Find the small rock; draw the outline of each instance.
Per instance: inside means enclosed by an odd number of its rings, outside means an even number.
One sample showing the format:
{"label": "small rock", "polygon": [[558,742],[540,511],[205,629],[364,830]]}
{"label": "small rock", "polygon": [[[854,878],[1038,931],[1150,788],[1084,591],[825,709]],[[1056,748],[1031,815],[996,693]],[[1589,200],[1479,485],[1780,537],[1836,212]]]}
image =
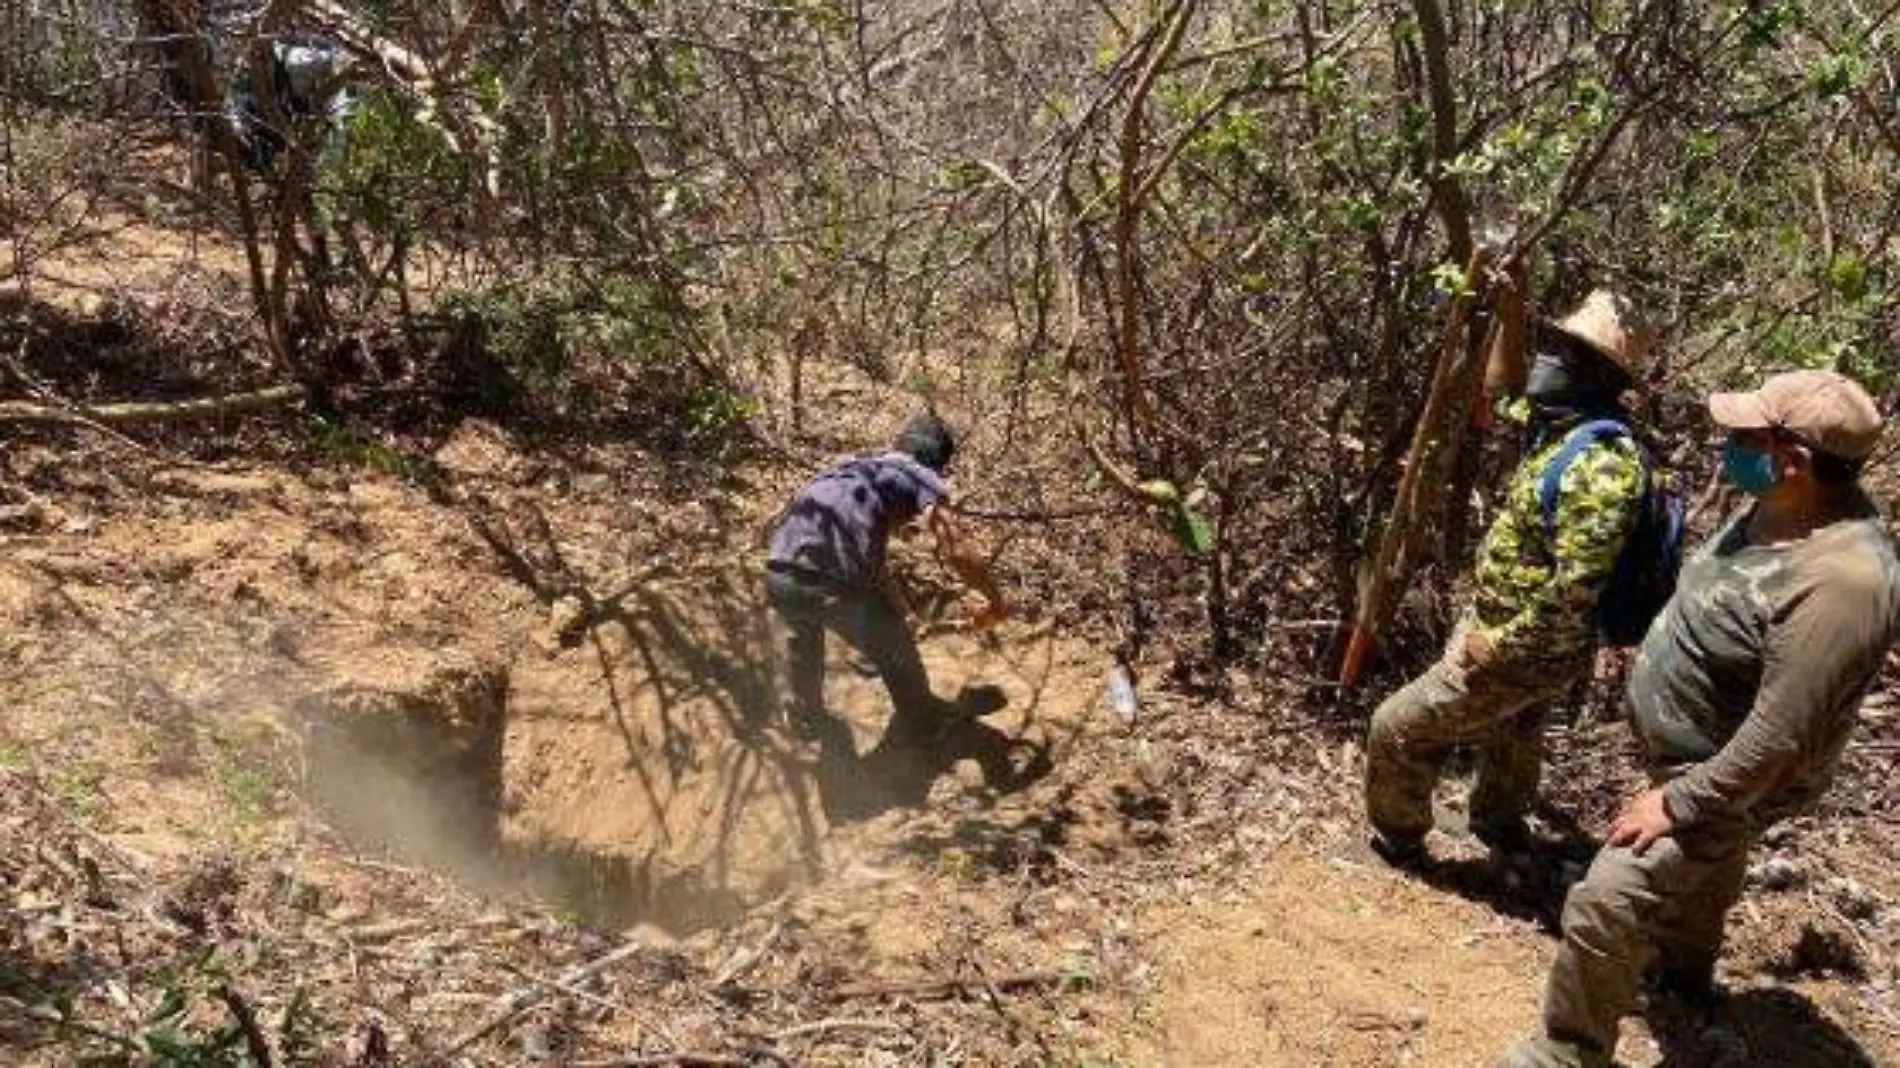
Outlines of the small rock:
{"label": "small rock", "polygon": [[576,493],[593,496],[605,496],[613,491],[613,481],[609,475],[597,473],[576,475],[572,481],[572,487]]}
{"label": "small rock", "polygon": [[967,796],[981,796],[987,792],[987,784],[984,770],[975,760],[958,761],[953,770],[953,776],[959,789]]}
{"label": "small rock", "polygon": [[339,470],[317,467],[307,472],[305,479],[310,486],[319,490],[344,491],[349,488],[350,481],[347,474]]}
{"label": "small rock", "polygon": [[579,634],[586,621],[587,610],[581,599],[573,595],[565,595],[558,599],[550,606],[546,628],[539,637],[539,644],[547,651],[551,653],[560,648],[569,646]]}
{"label": "small rock", "polygon": [[553,1059],[556,1053],[556,1044],[549,1030],[543,1027],[529,1027],[521,1030],[519,1036],[523,1055],[529,1060],[544,1061]]}
{"label": "small rock", "polygon": [[25,504],[0,507],[0,528],[35,532],[56,529],[68,521],[60,509],[44,501],[35,499]]}
{"label": "small rock", "polygon": [[361,922],[368,918],[370,914],[367,910],[359,906],[351,904],[344,904],[329,910],[326,914],[326,918],[332,923],[339,926],[350,926]]}
{"label": "small rock", "polygon": [[1882,903],[1879,897],[1866,886],[1851,878],[1842,877],[1829,880],[1823,890],[1845,917],[1862,922],[1872,921],[1878,914]]}
{"label": "small rock", "polygon": [[281,621],[271,624],[266,635],[266,645],[274,653],[285,658],[295,658],[302,644],[302,639],[296,626],[288,622]]}
{"label": "small rock", "polygon": [[1133,763],[1133,769],[1142,784],[1152,789],[1160,789],[1168,783],[1174,770],[1171,756],[1159,747],[1149,744],[1146,739],[1139,741]]}
{"label": "small rock", "polygon": [[1785,857],[1773,856],[1751,868],[1748,874],[1749,881],[1767,890],[1774,891],[1786,891],[1800,886],[1805,880],[1805,873],[1799,864]]}
{"label": "small rock", "polygon": [[110,299],[102,294],[89,292],[78,296],[74,309],[80,319],[97,322],[109,318],[113,310],[113,305]]}
{"label": "small rock", "polygon": [[1835,975],[1849,977],[1863,976],[1865,971],[1855,939],[1846,925],[1830,918],[1822,918],[1804,923],[1799,936],[1789,949],[1784,959],[1771,969],[1786,977],[1806,975]]}

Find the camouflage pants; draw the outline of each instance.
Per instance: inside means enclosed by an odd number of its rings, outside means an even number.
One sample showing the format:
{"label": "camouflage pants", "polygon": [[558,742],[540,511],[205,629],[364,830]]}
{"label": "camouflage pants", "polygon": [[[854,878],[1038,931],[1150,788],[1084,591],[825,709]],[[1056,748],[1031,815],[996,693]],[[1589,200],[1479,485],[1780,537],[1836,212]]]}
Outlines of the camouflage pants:
{"label": "camouflage pants", "polygon": [[1373,715],[1367,746],[1366,807],[1371,825],[1387,838],[1402,840],[1420,838],[1432,825],[1431,796],[1447,757],[1459,746],[1476,746],[1479,756],[1477,784],[1469,805],[1473,828],[1502,827],[1520,820],[1535,795],[1543,760],[1542,723],[1546,704],[1588,671],[1588,661],[1569,669],[1528,672],[1467,669],[1463,656],[1465,625],[1458,626],[1441,660],[1386,700]]}
{"label": "camouflage pants", "polygon": [[1739,898],[1754,835],[1738,826],[1695,827],[1654,842],[1640,855],[1626,848],[1603,848],[1584,879],[1571,888],[1562,915],[1563,941],[1546,986],[1543,1024],[1547,1034],[1613,1054],[1620,1019],[1637,1008],[1643,977],[1653,965],[1690,974],[1711,968],[1719,951],[1726,914]]}

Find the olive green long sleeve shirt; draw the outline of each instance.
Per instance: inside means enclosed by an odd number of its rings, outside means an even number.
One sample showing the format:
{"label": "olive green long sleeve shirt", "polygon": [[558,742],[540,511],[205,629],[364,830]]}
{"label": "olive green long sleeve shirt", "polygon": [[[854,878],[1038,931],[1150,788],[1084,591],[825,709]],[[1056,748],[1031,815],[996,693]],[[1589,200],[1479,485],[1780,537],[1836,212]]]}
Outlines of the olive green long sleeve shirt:
{"label": "olive green long sleeve shirt", "polygon": [[1641,647],[1628,687],[1633,722],[1665,784],[1665,807],[1678,826],[1733,819],[1760,827],[1809,806],[1829,785],[1862,703],[1900,629],[1900,560],[1883,522],[1871,504],[1861,498],[1850,515],[1791,542],[1759,546],[1748,542],[1745,513],[1687,562],[1676,594]]}

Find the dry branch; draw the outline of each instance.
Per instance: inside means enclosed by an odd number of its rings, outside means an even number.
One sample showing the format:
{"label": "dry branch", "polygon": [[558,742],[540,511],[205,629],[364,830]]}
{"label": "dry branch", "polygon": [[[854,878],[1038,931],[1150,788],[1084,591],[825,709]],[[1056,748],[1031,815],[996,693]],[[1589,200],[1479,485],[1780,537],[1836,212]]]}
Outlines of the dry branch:
{"label": "dry branch", "polygon": [[1432,125],[1432,158],[1428,165],[1426,176],[1446,230],[1448,246],[1453,261],[1463,263],[1471,257],[1473,246],[1469,201],[1460,183],[1450,172],[1450,166],[1458,155],[1460,138],[1456,96],[1449,63],[1449,35],[1442,7],[1436,0],[1414,0],[1413,7],[1423,43],[1426,78]]}
{"label": "dry branch", "polygon": [[1062,972],[1033,971],[991,978],[948,979],[861,985],[842,988],[831,993],[835,1000],[847,1000],[899,996],[920,999],[959,997],[983,991],[1010,992],[1060,986],[1068,979]]}
{"label": "dry branch", "polygon": [[1179,0],[1159,20],[1166,27],[1160,39],[1148,38],[1143,46],[1152,50],[1144,61],[1142,72],[1132,90],[1122,125],[1116,225],[1118,327],[1115,351],[1122,378],[1124,412],[1131,438],[1138,441],[1144,429],[1155,421],[1155,412],[1143,384],[1141,344],[1141,269],[1139,231],[1145,184],[1142,168],[1142,120],[1148,96],[1182,40],[1196,8],[1192,0]]}
{"label": "dry branch", "polygon": [[638,942],[625,944],[593,960],[577,966],[546,982],[534,982],[503,997],[488,1017],[441,1052],[438,1059],[446,1061],[494,1031],[507,1025],[550,995],[550,987],[557,988],[575,986],[649,948]]}
{"label": "dry branch", "polygon": [[87,406],[74,405],[66,407],[21,401],[0,402],[0,423],[98,424],[110,427],[155,423],[182,422],[244,415],[281,407],[303,399],[305,392],[301,386],[283,385],[249,392],[192,400],[145,402],[126,402]]}
{"label": "dry branch", "polygon": [[272,1068],[276,1062],[270,1044],[259,1027],[254,1009],[228,983],[217,987],[216,996],[228,1008],[241,1030],[248,1052],[258,1068]]}
{"label": "dry branch", "polygon": [[777,1054],[767,1050],[755,1050],[743,1056],[729,1056],[681,1051],[610,1060],[582,1062],[579,1068],[680,1068],[751,1068],[762,1061],[784,1065],[791,1063]]}
{"label": "dry branch", "polygon": [[782,1042],[797,1038],[849,1030],[907,1033],[909,1028],[891,1021],[861,1018],[830,1018],[785,1028],[773,1033],[771,1037],[775,1042]]}
{"label": "dry branch", "polygon": [[729,988],[757,966],[778,943],[785,931],[785,925],[782,920],[773,923],[766,934],[757,945],[739,951],[721,971],[712,984],[715,989]]}

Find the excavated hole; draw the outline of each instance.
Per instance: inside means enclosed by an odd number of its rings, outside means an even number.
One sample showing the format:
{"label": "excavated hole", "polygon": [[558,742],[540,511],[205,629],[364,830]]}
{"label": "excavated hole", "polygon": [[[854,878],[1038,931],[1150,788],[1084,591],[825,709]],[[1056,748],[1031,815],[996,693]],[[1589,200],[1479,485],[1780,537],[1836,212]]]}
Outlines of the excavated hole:
{"label": "excavated hole", "polygon": [[575,842],[513,839],[503,834],[503,756],[509,717],[507,672],[468,666],[441,672],[416,689],[351,684],[306,697],[293,705],[304,736],[307,761],[305,792],[337,829],[361,847],[401,862],[444,871],[479,893],[509,897],[533,897],[586,924],[613,930],[643,923],[678,933],[726,922],[745,906],[737,895],[707,886],[697,871],[659,874],[633,856],[592,849]]}

